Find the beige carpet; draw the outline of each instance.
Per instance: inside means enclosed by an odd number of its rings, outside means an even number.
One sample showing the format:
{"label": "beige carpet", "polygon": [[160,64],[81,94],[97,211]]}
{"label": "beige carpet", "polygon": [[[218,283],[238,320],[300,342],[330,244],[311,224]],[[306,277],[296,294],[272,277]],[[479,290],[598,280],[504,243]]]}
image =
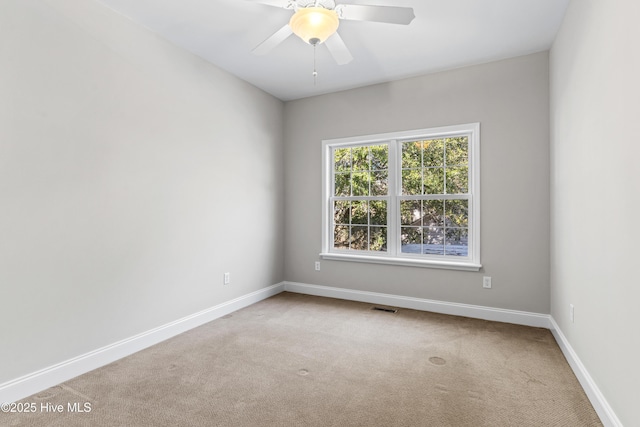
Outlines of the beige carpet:
{"label": "beige carpet", "polygon": [[[0,425],[21,426],[486,426],[601,426],[599,420],[549,330],[401,309],[396,314],[371,310],[374,305],[288,293],[283,293],[21,401],[38,405],[64,405],[64,413],[0,414]],[[69,413],[68,404],[90,405],[90,413]]]}

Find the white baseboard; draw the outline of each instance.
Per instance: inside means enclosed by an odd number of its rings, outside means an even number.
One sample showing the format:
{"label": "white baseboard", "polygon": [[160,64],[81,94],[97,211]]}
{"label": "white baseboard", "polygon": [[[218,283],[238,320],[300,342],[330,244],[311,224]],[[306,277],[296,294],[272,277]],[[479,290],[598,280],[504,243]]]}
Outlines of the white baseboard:
{"label": "white baseboard", "polygon": [[0,402],[14,402],[66,381],[80,375],[108,364],[218,318],[277,294],[284,290],[284,284],[280,283],[254,292],[204,310],[134,336],[24,376],[0,385]]}
{"label": "white baseboard", "polygon": [[583,388],[596,412],[600,418],[605,427],[624,427],[598,387],[560,329],[554,318],[550,316],[551,331],[573,371]]}
{"label": "white baseboard", "polygon": [[322,286],[291,282],[284,282],[284,290],[298,293],[371,303],[438,313],[475,318],[549,329],[551,325],[549,315],[520,311],[503,309],[417,298],[387,294]]}

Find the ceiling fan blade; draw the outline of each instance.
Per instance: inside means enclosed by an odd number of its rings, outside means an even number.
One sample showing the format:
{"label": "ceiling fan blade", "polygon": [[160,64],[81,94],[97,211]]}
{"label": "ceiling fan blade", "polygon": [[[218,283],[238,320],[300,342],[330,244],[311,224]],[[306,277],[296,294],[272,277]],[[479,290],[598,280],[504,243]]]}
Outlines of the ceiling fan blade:
{"label": "ceiling fan blade", "polygon": [[244,0],[254,3],[258,3],[267,5],[275,7],[286,8],[291,8],[290,3],[288,0]]}
{"label": "ceiling fan blade", "polygon": [[257,55],[265,55],[275,47],[282,42],[287,38],[293,33],[291,29],[288,24],[280,29],[253,49],[252,52]]}
{"label": "ceiling fan blade", "polygon": [[351,53],[338,33],[335,33],[327,39],[324,43],[327,47],[330,53],[335,60],[337,64],[342,65],[349,63],[353,60]]}
{"label": "ceiling fan blade", "polygon": [[359,5],[347,4],[343,4],[336,7],[339,13],[340,18],[348,20],[369,21],[408,25],[415,17],[413,8],[407,7],[383,6]]}

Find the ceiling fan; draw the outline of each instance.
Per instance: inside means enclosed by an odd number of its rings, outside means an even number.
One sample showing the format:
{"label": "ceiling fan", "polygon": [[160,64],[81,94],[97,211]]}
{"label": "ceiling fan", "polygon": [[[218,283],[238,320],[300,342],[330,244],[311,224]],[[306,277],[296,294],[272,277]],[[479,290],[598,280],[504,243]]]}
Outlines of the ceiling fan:
{"label": "ceiling fan", "polygon": [[293,10],[294,12],[289,22],[276,32],[252,50],[253,54],[264,55],[286,39],[292,34],[295,34],[308,44],[315,46],[324,43],[335,60],[340,65],[349,63],[353,58],[340,35],[336,32],[339,25],[339,20],[369,21],[396,24],[408,25],[415,17],[413,9],[409,7],[383,6],[344,4],[336,4],[334,0],[246,0],[258,3]]}

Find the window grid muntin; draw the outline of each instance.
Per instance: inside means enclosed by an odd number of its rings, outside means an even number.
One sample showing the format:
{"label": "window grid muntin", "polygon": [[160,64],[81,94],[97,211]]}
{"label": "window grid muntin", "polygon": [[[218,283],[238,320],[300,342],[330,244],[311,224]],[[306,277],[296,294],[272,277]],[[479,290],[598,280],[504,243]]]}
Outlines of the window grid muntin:
{"label": "window grid muntin", "polygon": [[[400,253],[403,255],[414,256],[419,255],[423,256],[446,257],[455,257],[462,260],[471,258],[469,239],[471,224],[471,199],[468,194],[464,197],[457,197],[453,195],[443,195],[446,197],[431,197],[425,196],[419,197],[403,196],[400,200],[400,208],[399,213],[400,217],[400,221],[398,225],[400,230]],[[447,206],[447,201],[459,201],[462,200],[466,201],[466,226],[448,225],[447,220],[449,218]],[[425,216],[424,209],[424,201],[431,201],[434,200],[443,200],[443,204],[441,213],[442,217],[442,223],[435,225],[428,225],[424,223]],[[417,220],[410,224],[403,222],[402,217],[402,202],[409,201],[421,201],[420,225],[414,225]],[[425,237],[426,232],[432,231],[442,230],[442,254],[430,253],[425,253],[426,248]],[[417,230],[421,237],[420,248],[420,253],[406,251],[403,242],[404,230]],[[447,244],[448,231],[456,231],[460,233],[466,232],[466,245]],[[466,255],[448,253],[447,247],[458,247],[460,246],[466,247]],[[453,252],[455,249],[448,249]]]}
{"label": "window grid muntin", "polygon": [[[431,135],[427,137],[418,137],[396,141],[399,152],[397,164],[397,174],[399,181],[399,187],[395,198],[398,200],[397,212],[399,220],[397,224],[399,231],[397,238],[397,255],[412,257],[440,259],[450,259],[454,257],[461,260],[472,260],[473,250],[471,231],[472,227],[472,206],[470,182],[472,184],[471,155],[471,145],[473,135],[469,132],[461,132],[457,134],[439,135]],[[421,254],[417,254],[403,251],[402,237],[404,228],[412,228],[401,223],[401,205],[403,201],[419,201],[431,200],[467,200],[467,227],[442,227],[443,237],[443,254],[424,254],[424,226],[414,228],[422,228]],[[448,157],[447,152],[449,140],[465,138],[466,152],[466,162],[467,172],[467,193],[447,193],[448,188],[447,181]],[[442,142],[443,193],[433,193],[425,194],[425,169],[438,169],[439,166],[425,165],[425,149],[423,144],[428,141]],[[420,143],[421,189],[421,194],[410,195],[404,193],[403,171],[416,169],[420,168],[405,168],[403,163],[405,144]],[[447,229],[463,229],[467,231],[467,256],[447,255],[446,233]],[[451,167],[459,167],[459,164],[455,164]]]}
{"label": "window grid muntin", "polygon": [[[389,206],[388,197],[369,197],[357,196],[352,198],[346,197],[334,197],[331,203],[331,208],[333,217],[332,222],[332,236],[333,234],[332,248],[336,250],[370,252],[368,251],[383,252],[388,252],[388,250],[382,250],[371,249],[372,235],[372,229],[384,229],[384,233],[386,237],[386,242],[384,246],[388,246],[388,226]],[[360,227],[367,227],[367,233],[366,239],[367,243],[367,249],[355,249],[351,247],[353,237],[352,233],[353,229]],[[371,202],[382,202],[385,204],[386,218],[383,224],[376,222],[372,219],[372,213]],[[366,222],[354,222],[353,211],[353,202],[358,203],[367,202],[366,213]],[[349,204],[348,208],[348,222],[344,223],[336,221],[335,209],[337,202],[346,202]],[[336,240],[335,242],[336,230],[340,227],[346,227],[348,231],[347,247],[336,247]]]}
{"label": "window grid muntin", "polygon": [[[370,156],[372,146],[388,145],[388,154],[390,158],[392,150],[397,149],[400,153],[397,160],[397,171],[399,187],[395,197],[385,196],[339,196],[335,195],[335,187],[332,191],[333,197],[331,197],[332,239],[331,250],[346,250],[335,247],[335,230],[337,226],[349,226],[349,246],[348,251],[371,252],[370,246],[368,244],[366,249],[351,249],[352,227],[366,226],[368,230],[367,241],[370,242],[370,230],[372,226],[369,217],[367,224],[353,224],[350,218],[350,224],[335,224],[334,207],[335,201],[341,200],[350,201],[363,201],[387,199],[387,215],[389,219],[390,206],[394,205],[393,211],[397,213],[397,218],[401,217],[400,207],[402,201],[413,200],[471,200],[469,192],[465,193],[451,194],[447,193],[447,154],[448,140],[459,138],[466,138],[467,152],[467,165],[454,164],[450,166],[461,167],[467,166],[467,183],[471,181],[470,152],[470,135],[466,133],[457,135],[448,135],[444,137],[432,136],[428,138],[415,138],[400,141],[394,140],[376,144],[359,144],[342,147],[333,147],[331,151],[334,165],[332,169],[332,185],[335,186],[335,174],[339,171],[342,175],[344,170],[337,170],[335,166],[335,151],[348,149],[350,153],[350,171],[365,172],[371,173],[375,171],[386,170],[390,180],[392,172],[390,168],[384,169],[373,169],[369,158],[369,169],[354,169],[353,149],[368,147]],[[426,258],[432,257],[439,258],[450,258],[454,256],[460,259],[467,259],[471,257],[469,241],[467,239],[467,256],[448,255],[446,242],[447,230],[466,230],[468,236],[472,225],[469,211],[467,227],[453,227],[444,225],[440,227],[443,235],[443,254],[430,254],[424,253],[424,240],[421,244],[422,249],[420,254],[403,252],[402,237],[402,229],[410,226],[403,226],[399,220],[392,227],[389,220],[386,225],[387,233],[387,251],[378,251],[396,255]],[[443,193],[434,193],[414,195],[406,195],[403,191],[402,171],[412,169],[421,170],[421,188],[424,192],[424,169],[443,169]],[[402,161],[403,143],[421,143],[420,154],[420,168],[403,168]],[[425,166],[425,150],[424,143],[428,141],[442,142],[442,166]],[[389,247],[391,230],[398,235],[392,240],[396,243],[392,253]],[[368,183],[369,195],[372,191],[371,179]],[[353,183],[351,178],[350,183],[351,192],[353,195]],[[469,201],[467,210],[471,211],[471,204]],[[391,159],[387,158],[387,166],[391,163]],[[389,181],[386,188],[391,189]],[[417,227],[424,230],[425,226]]]}
{"label": "window grid muntin", "polygon": [[[386,193],[375,194],[381,196],[387,196],[389,193],[389,162],[388,157],[389,145],[386,141],[382,143],[362,144],[356,144],[344,147],[332,147],[331,153],[332,161],[332,195],[337,196],[353,197],[362,196],[370,196],[377,192],[373,190],[373,182],[372,178],[376,175],[383,175],[386,171]],[[374,158],[372,147],[384,147],[387,146],[387,155],[386,168],[380,168],[374,167],[373,157]],[[354,150],[359,150],[363,148],[367,148],[368,168],[366,169],[355,168],[354,166],[356,163],[353,156]],[[349,195],[340,194],[336,194],[336,175],[345,176],[346,174],[349,178]],[[337,151],[342,151],[347,149],[349,153],[349,169],[336,169],[336,164],[335,157]],[[367,184],[367,194],[355,194],[360,192],[354,191],[354,177],[360,174],[368,175]]]}
{"label": "window grid muntin", "polygon": [[[334,146],[330,151],[332,161],[331,174],[331,194],[329,207],[331,220],[330,247],[332,251],[339,251],[369,253],[388,253],[389,229],[389,153],[390,146],[387,141],[377,143],[364,143],[345,146]],[[386,203],[387,219],[385,224],[372,224],[369,201],[382,201]],[[353,179],[354,173],[366,173],[369,177],[367,186],[369,195],[355,195],[358,191],[354,191],[354,184]],[[349,224],[336,223],[335,207],[337,201],[344,201],[349,202]],[[371,249],[372,237],[372,229],[386,229],[386,250],[379,250]],[[367,223],[353,223],[353,202],[367,202]],[[387,174],[386,195],[373,195],[374,191],[372,178],[377,173],[383,173]],[[349,174],[349,181],[350,195],[336,195],[336,174],[343,175]],[[354,239],[353,230],[359,227],[366,228],[366,249],[353,248],[352,244]],[[355,168],[354,151],[367,147],[367,169]],[[348,149],[349,157],[349,169],[338,169],[336,163],[336,152]],[[374,159],[379,157],[373,155],[372,147],[386,147],[386,161],[381,163],[387,167],[375,167]],[[348,227],[347,247],[336,247],[336,231],[338,227]]]}
{"label": "window grid muntin", "polygon": [[[440,135],[431,135],[428,137],[420,137],[402,140],[398,141],[398,147],[400,152],[398,165],[400,183],[401,185],[399,195],[419,195],[405,193],[404,188],[403,171],[420,170],[421,190],[420,195],[453,194],[469,194],[470,190],[469,186],[472,179],[471,170],[471,146],[473,134],[466,132],[462,132],[458,134]],[[466,176],[467,188],[467,192],[463,193],[448,193],[447,172],[448,169],[458,169],[466,167],[467,171]],[[466,153],[466,164],[455,164],[449,165],[447,161],[448,156],[447,152],[449,145],[455,145],[452,141],[457,139],[465,139]],[[442,169],[442,193],[425,193],[425,170],[438,170]],[[420,143],[420,167],[407,168],[404,164],[404,145],[415,143]],[[425,165],[425,153],[427,150],[423,147],[426,142],[442,143],[442,162],[435,166],[431,164]],[[460,141],[456,141],[455,144],[460,144]]]}

